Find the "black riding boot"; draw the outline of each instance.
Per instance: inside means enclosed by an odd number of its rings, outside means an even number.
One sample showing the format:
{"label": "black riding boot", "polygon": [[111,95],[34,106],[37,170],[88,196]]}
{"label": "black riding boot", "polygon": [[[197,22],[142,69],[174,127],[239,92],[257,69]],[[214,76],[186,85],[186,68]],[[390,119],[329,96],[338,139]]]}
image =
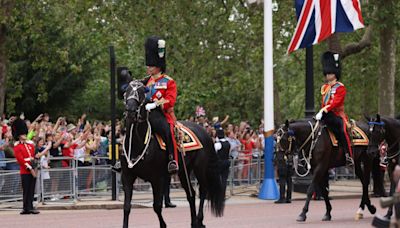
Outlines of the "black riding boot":
{"label": "black riding boot", "polygon": [[[289,171],[288,174],[286,184],[287,182],[286,197],[286,203],[291,203],[292,193],[292,176],[291,171]],[[288,167],[288,169],[291,170],[291,167]]]}
{"label": "black riding boot", "polygon": [[285,192],[286,182],[286,177],[281,177],[283,176],[279,177],[279,186],[280,196],[279,200],[278,200],[273,203],[278,204],[286,203],[285,194],[286,190]]}
{"label": "black riding boot", "polygon": [[167,169],[170,174],[176,173],[178,170],[178,165],[176,161],[174,159],[174,146],[173,135],[171,131],[170,125],[167,121],[162,111],[158,110],[153,110],[150,114],[150,120],[149,118],[152,128],[153,132],[159,134],[162,138],[164,141],[166,145],[166,150],[168,154],[168,158],[169,160]]}

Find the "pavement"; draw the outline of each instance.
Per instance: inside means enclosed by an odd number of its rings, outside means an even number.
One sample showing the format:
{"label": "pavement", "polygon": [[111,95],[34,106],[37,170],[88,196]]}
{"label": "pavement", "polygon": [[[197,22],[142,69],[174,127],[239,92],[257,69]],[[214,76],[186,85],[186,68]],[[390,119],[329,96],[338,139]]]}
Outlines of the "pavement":
{"label": "pavement", "polygon": [[[72,201],[67,199],[61,201],[40,203],[36,205],[39,210],[72,210],[105,209],[123,209],[123,192],[116,201],[111,201],[111,196],[91,197],[83,197],[78,200]],[[335,181],[330,183],[330,196],[333,200],[338,199],[361,199],[361,183],[357,180],[346,180],[344,181]],[[266,202],[257,198],[258,188],[257,186],[235,186],[232,192],[230,191],[228,186],[226,205],[251,204],[256,204]],[[140,192],[134,192],[133,196],[132,205],[133,208],[151,208],[153,203],[151,191],[146,193]],[[188,204],[185,193],[180,189],[171,189],[171,198],[173,203],[180,207],[188,207]],[[21,202],[16,202],[8,204],[0,204],[0,211],[3,210],[21,208],[22,206]],[[306,198],[306,194],[294,192],[292,196],[292,201],[304,201]]]}
{"label": "pavement", "polygon": [[[317,227],[338,227],[345,228],[371,227],[371,223],[373,216],[365,210],[363,219],[356,221],[354,217],[359,203],[359,199],[337,199],[331,201],[333,209],[332,212],[332,221],[326,222],[321,221],[325,211],[325,203],[322,201],[312,201],[310,204],[310,209],[308,213],[306,222],[295,222],[304,204],[304,201],[294,201],[290,204],[274,204],[273,201],[268,201],[255,199],[253,203],[232,204],[233,202],[230,198],[230,205],[226,205],[223,217],[215,217],[210,212],[209,206],[206,204],[205,211],[204,224],[209,228],[273,228],[280,227],[285,228],[298,227],[302,228]],[[122,227],[123,211],[119,210],[42,210],[39,215],[19,215],[18,210],[0,211],[0,227],[25,228],[25,227],[34,228],[52,227],[63,228],[113,228]],[[188,207],[179,207],[175,208],[162,209],[162,214],[168,227],[179,228],[185,228],[190,227],[190,213]],[[152,208],[143,208],[141,209],[133,209],[130,214],[129,225],[136,228],[150,228],[159,227],[158,219]],[[372,203],[377,205],[378,198],[373,198]],[[385,210],[378,208],[378,214],[383,214]]]}

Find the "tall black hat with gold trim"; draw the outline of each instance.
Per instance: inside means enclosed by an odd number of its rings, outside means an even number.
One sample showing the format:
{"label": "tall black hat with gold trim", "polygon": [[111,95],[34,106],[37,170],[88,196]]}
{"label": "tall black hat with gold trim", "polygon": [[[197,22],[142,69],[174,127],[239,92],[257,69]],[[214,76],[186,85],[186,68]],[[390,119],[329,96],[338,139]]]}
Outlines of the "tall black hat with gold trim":
{"label": "tall black hat with gold trim", "polygon": [[328,51],[324,53],[323,53],[321,57],[321,60],[323,72],[324,76],[328,74],[335,74],[337,78],[337,80],[339,80],[341,75],[341,70],[340,57],[338,53]]}
{"label": "tall black hat with gold trim", "polygon": [[145,44],[145,48],[146,66],[153,66],[160,67],[163,74],[166,70],[166,57],[165,40],[164,40],[159,37],[155,36],[151,36],[146,40]]}

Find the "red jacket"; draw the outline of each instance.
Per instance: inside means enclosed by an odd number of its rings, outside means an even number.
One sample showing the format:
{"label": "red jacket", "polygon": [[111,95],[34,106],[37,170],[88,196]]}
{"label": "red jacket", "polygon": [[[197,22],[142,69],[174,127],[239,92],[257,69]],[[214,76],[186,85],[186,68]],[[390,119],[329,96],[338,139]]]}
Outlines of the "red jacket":
{"label": "red jacket", "polygon": [[162,98],[166,100],[167,103],[162,104],[162,108],[167,120],[169,124],[174,124],[176,120],[174,113],[174,106],[176,102],[177,92],[177,87],[175,81],[170,77],[164,74],[156,80],[154,80],[151,76],[146,85],[150,89],[146,97],[152,101],[162,100]]}
{"label": "red jacket", "polygon": [[344,85],[342,83],[338,82],[332,86],[328,84],[324,84],[321,88],[322,100],[322,108],[326,108],[327,112],[332,111],[335,115],[341,117],[346,123],[347,121],[347,117],[344,111],[344,105],[346,93],[346,89]]}
{"label": "red jacket", "polygon": [[14,146],[14,154],[16,159],[20,166],[20,174],[31,174],[31,172],[26,168],[31,166],[31,162],[30,158],[34,158],[35,154],[35,148],[33,144],[31,143],[27,143],[23,144],[19,143]]}

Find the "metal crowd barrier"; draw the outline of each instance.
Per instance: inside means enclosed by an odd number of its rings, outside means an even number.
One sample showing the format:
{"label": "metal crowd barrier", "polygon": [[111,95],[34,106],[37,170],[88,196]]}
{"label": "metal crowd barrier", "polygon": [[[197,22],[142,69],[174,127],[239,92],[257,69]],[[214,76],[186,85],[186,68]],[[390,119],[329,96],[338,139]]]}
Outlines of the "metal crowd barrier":
{"label": "metal crowd barrier", "polygon": [[230,160],[230,168],[229,177],[227,181],[228,190],[230,196],[246,192],[248,188],[253,188],[250,190],[258,190],[262,181],[264,177],[264,161],[260,154],[261,153],[254,153],[246,155],[242,154],[238,158]]}
{"label": "metal crowd barrier", "polygon": [[[36,199],[44,204],[73,204],[80,200],[111,199],[111,193],[112,183],[111,179],[112,173],[109,162],[108,157],[92,157],[89,163],[82,164],[79,159],[68,157],[50,157],[49,169],[42,167],[38,170],[38,175],[36,187]],[[234,190],[254,186],[258,188],[263,178],[264,163],[261,156],[255,156],[253,152],[253,156],[239,156],[239,158],[230,160],[230,171],[227,182],[227,193],[230,195],[241,194]],[[21,180],[19,172],[19,165],[13,160],[0,160],[0,162],[7,163],[6,170],[0,170],[0,204],[8,202],[22,201],[22,195]],[[138,178],[134,185],[134,194],[146,194],[151,193],[151,185]],[[177,176],[173,176],[171,182],[171,193],[175,192],[184,191]],[[123,190],[120,179],[120,175],[117,175],[117,199],[123,194]],[[197,180],[192,176],[191,181],[197,191]],[[153,196],[149,196],[150,201]]]}
{"label": "metal crowd barrier", "polygon": [[22,200],[22,196],[21,179],[20,175],[19,166],[20,165],[16,164],[15,160],[10,159],[6,159],[1,161],[3,170],[0,170],[0,204],[2,203],[11,202],[19,200]]}
{"label": "metal crowd barrier", "polygon": [[41,201],[43,204],[60,203],[64,203],[73,204],[77,198],[77,194],[76,189],[77,184],[76,178],[77,174],[76,163],[75,159],[70,157],[52,157],[49,164],[51,168],[47,169],[43,167],[40,168],[39,173],[38,179],[40,184],[38,189],[37,187],[37,192],[40,192],[41,197]]}

